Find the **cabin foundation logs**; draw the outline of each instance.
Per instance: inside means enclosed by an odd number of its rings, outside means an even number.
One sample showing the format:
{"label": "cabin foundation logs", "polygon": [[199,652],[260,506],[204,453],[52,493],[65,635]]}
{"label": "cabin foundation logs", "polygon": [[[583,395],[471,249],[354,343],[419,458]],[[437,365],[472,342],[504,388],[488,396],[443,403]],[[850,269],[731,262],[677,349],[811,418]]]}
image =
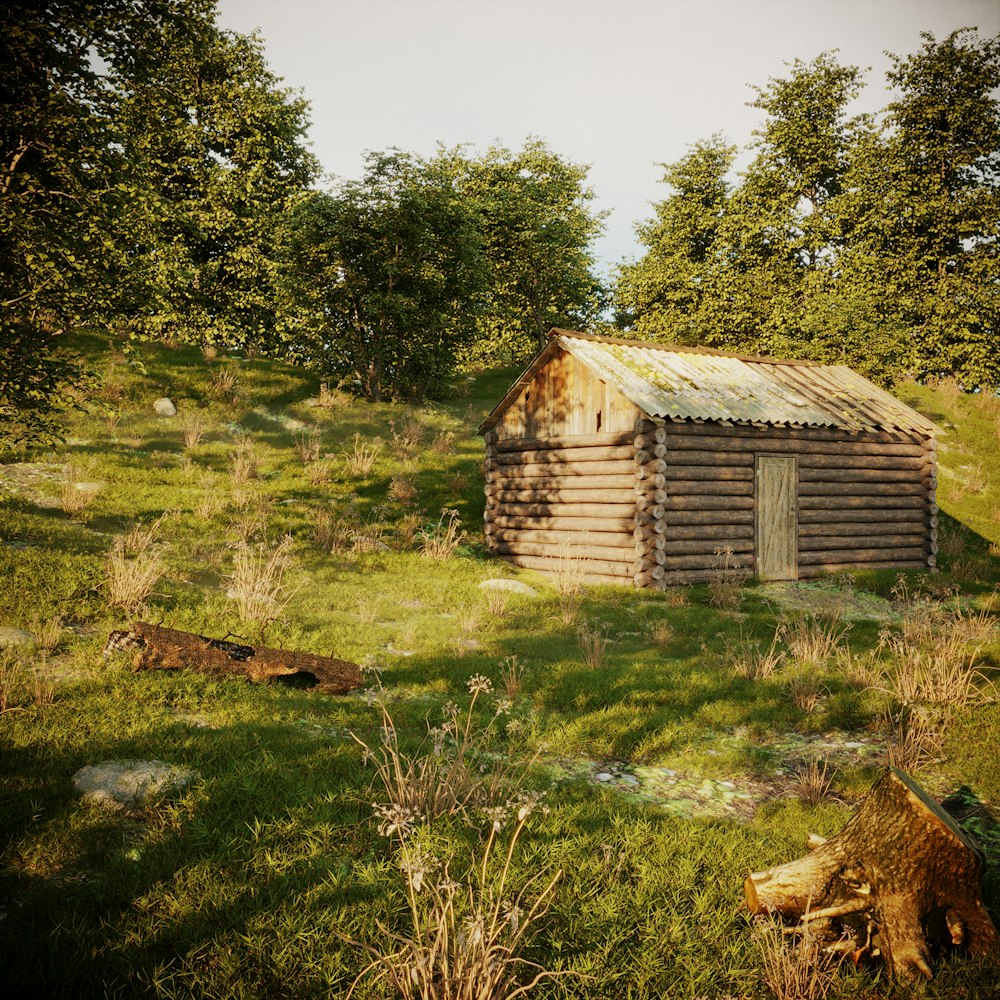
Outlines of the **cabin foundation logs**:
{"label": "cabin foundation logs", "polygon": [[934,568],[937,550],[936,445],[932,439],[889,432],[857,434],[823,428],[754,427],[640,417],[631,432],[499,440],[496,431],[486,433],[486,533],[489,550],[515,564],[552,573],[573,569],[583,582],[627,584],[657,588],[755,572],[755,465],[758,455],[794,455],[797,468],[797,568],[799,578],[866,568]]}
{"label": "cabin foundation logs", "polygon": [[808,932],[830,950],[851,956],[856,962],[865,955],[883,960],[894,975],[901,978],[932,977],[931,962],[936,956],[957,947],[975,955],[1000,951],[1000,938],[982,900],[984,857],[951,817],[906,774],[888,768],[840,832],[826,841],[816,838],[816,849],[799,859],[748,875],[744,883],[745,900],[751,912],[779,915],[796,933]]}

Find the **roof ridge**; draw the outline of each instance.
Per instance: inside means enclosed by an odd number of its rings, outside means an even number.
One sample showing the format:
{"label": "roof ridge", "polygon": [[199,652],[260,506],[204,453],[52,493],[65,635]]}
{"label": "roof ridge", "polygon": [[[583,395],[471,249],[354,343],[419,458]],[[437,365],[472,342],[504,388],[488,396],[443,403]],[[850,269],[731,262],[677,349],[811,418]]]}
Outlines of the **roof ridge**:
{"label": "roof ridge", "polygon": [[562,336],[615,345],[639,347],[673,353],[701,354],[735,359],[750,363],[811,367],[824,367],[821,363],[807,360],[791,359],[782,359],[769,356],[740,354],[701,346],[669,345],[654,341],[626,338],[575,331],[554,327],[546,334],[550,340]]}

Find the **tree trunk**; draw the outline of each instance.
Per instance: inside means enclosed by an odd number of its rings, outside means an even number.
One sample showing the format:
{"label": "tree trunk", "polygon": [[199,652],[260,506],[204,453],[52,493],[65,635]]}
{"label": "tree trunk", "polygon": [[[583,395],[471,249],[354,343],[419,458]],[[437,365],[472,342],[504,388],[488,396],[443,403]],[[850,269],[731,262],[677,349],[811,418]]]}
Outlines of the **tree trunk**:
{"label": "tree trunk", "polygon": [[747,904],[752,913],[769,912],[794,920],[832,942],[846,937],[860,954],[872,943],[872,955],[880,955],[895,976],[913,978],[920,974],[931,979],[930,957],[941,947],[965,946],[973,954],[997,950],[1000,939],[982,900],[983,855],[951,818],[906,774],[889,768],[841,831],[804,857],[746,877],[744,889]]}
{"label": "tree trunk", "polygon": [[111,631],[104,649],[105,656],[117,650],[131,651],[134,669],[175,669],[190,668],[204,673],[241,676],[249,680],[258,682],[284,677],[314,678],[318,692],[330,694],[343,694],[362,685],[361,671],[357,664],[330,657],[263,647],[255,647],[138,622],[126,630]]}

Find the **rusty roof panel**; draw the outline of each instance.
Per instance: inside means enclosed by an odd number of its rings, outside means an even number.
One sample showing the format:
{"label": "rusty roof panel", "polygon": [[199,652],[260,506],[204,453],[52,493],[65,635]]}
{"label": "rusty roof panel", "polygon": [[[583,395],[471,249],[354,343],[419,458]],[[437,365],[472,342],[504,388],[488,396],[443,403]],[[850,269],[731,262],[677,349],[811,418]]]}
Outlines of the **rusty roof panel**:
{"label": "rusty roof panel", "polygon": [[648,415],[681,420],[688,419],[776,425],[834,427],[853,432],[892,430],[933,434],[938,430],[932,422],[845,366],[790,363],[674,348],[554,331],[552,338]]}

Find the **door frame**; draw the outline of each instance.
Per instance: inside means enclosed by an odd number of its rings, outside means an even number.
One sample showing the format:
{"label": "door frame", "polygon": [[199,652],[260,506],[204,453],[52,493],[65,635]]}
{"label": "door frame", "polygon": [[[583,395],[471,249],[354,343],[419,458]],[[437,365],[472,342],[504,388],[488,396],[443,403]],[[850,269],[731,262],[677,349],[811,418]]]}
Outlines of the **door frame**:
{"label": "door frame", "polygon": [[792,506],[791,521],[789,526],[791,546],[791,575],[784,577],[768,577],[767,580],[799,580],[798,517],[799,475],[798,456],[790,453],[759,452],[754,454],[754,553],[755,575],[760,580],[760,557],[762,510],[760,491],[760,481],[761,459],[780,459],[791,462],[791,482],[790,486]]}

